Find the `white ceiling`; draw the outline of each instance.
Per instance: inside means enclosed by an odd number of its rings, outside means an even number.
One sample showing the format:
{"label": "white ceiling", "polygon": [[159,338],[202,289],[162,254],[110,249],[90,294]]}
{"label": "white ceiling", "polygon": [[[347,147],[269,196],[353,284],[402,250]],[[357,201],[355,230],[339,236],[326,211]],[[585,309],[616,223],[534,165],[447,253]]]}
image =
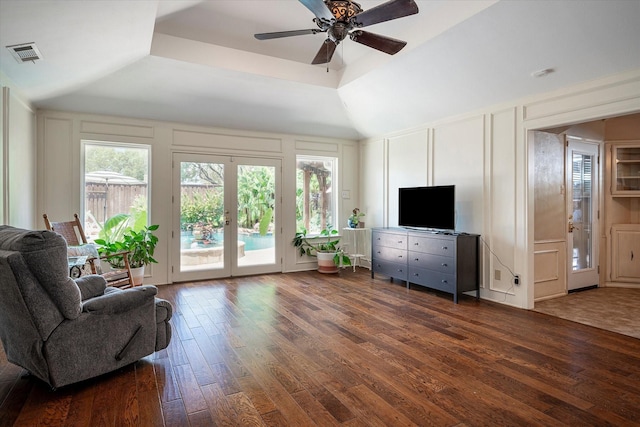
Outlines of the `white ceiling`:
{"label": "white ceiling", "polygon": [[[36,107],[152,119],[240,129],[359,139],[409,128],[444,117],[640,67],[640,0],[526,1],[418,1],[419,14],[371,26],[366,30],[408,41],[408,46],[393,57],[347,40],[339,46],[329,67],[309,65],[324,40],[323,34],[257,41],[253,33],[314,28],[311,12],[296,0],[124,1],[115,0],[0,0],[0,69]],[[4,46],[35,42],[45,59],[19,65]],[[531,72],[551,67],[556,71],[543,78],[533,78]],[[360,2],[364,11],[384,1],[364,0]]]}

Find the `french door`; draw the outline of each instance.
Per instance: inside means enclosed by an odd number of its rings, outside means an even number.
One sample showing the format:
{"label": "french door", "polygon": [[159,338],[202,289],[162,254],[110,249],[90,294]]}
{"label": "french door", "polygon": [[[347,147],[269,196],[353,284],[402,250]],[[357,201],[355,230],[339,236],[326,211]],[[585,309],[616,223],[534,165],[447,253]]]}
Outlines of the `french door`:
{"label": "french door", "polygon": [[175,153],[173,157],[173,209],[172,280],[176,282],[275,272],[281,271],[280,238],[280,212],[281,160],[230,156]]}
{"label": "french door", "polygon": [[568,223],[567,236],[568,258],[568,278],[567,287],[569,291],[599,284],[598,262],[598,230],[599,226],[598,211],[599,184],[598,151],[598,145],[572,138],[568,138],[566,158],[567,162],[567,203]]}

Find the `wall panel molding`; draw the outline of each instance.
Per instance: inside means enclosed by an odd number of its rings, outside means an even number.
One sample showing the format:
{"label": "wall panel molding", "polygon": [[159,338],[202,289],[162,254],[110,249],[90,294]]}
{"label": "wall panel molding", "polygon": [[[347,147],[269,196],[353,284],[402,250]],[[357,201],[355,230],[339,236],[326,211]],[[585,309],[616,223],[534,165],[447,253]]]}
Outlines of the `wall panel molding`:
{"label": "wall panel molding", "polygon": [[637,102],[637,98],[640,97],[640,77],[636,76],[624,80],[611,83],[600,86],[582,89],[573,93],[562,95],[524,104],[524,120],[527,121],[566,114],[574,114],[578,110],[598,109],[598,107],[609,106],[616,103],[620,103],[624,105],[628,102]]}
{"label": "wall panel molding", "polygon": [[536,301],[566,294],[566,259],[567,253],[565,241],[547,241],[545,242],[535,242],[534,247],[534,297]]}
{"label": "wall panel molding", "polygon": [[82,120],[80,123],[80,132],[92,134],[116,136],[150,138],[154,138],[154,127],[150,126],[146,126],[126,124],[121,124],[105,122],[92,121]]}
{"label": "wall panel molding", "polygon": [[73,171],[77,169],[72,160],[74,158],[73,143],[73,120],[69,118],[44,117],[43,124],[43,132],[44,138],[42,146],[43,174],[45,178],[43,182],[43,203],[42,210],[52,218],[72,218],[74,207],[74,196],[69,189],[77,188],[78,184],[73,182]]}
{"label": "wall panel molding", "polygon": [[313,151],[321,153],[331,154],[338,154],[340,147],[340,145],[336,143],[327,143],[315,141],[303,140],[295,140],[295,149],[302,151]]}
{"label": "wall panel molding", "polygon": [[173,130],[173,146],[192,147],[250,152],[271,153],[282,153],[282,139],[276,138],[243,136],[221,133],[215,133],[180,130]]}

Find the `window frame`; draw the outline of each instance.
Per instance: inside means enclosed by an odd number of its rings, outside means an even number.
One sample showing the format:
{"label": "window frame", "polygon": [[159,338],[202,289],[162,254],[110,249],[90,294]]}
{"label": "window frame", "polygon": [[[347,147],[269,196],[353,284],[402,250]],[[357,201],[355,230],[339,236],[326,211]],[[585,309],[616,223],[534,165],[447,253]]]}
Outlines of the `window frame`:
{"label": "window frame", "polygon": [[[294,194],[296,210],[295,219],[295,228],[296,232],[301,230],[298,227],[297,207],[298,199],[297,194],[299,189],[298,186],[298,173],[300,169],[297,164],[301,161],[312,162],[312,161],[321,162],[331,162],[331,184],[329,188],[331,189],[330,204],[329,214],[326,216],[330,217],[331,221],[327,221],[327,228],[332,229],[338,229],[338,204],[339,202],[337,189],[338,187],[338,164],[339,158],[336,156],[329,156],[310,154],[296,154],[296,176],[295,194]],[[307,230],[307,235],[311,237],[319,236],[321,230]]]}
{"label": "window frame", "polygon": [[147,218],[147,224],[151,224],[152,188],[152,144],[133,143],[122,141],[111,141],[88,139],[81,139],[80,168],[80,219],[84,227],[86,228],[86,176],[86,152],[87,146],[98,146],[114,148],[133,149],[141,149],[146,150],[147,154],[146,182],[147,186],[146,194],[147,200],[146,206]]}

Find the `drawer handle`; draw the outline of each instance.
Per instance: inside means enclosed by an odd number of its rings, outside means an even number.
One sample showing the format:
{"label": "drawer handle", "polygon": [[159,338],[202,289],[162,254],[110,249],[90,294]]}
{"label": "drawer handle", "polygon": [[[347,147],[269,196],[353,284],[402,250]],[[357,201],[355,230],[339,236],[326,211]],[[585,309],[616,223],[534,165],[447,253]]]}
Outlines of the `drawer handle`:
{"label": "drawer handle", "polygon": [[396,243],[401,244],[403,243],[403,241],[399,241]]}
{"label": "drawer handle", "polygon": [[631,252],[631,260],[635,259],[634,258],[634,254],[632,250]]}
{"label": "drawer handle", "polygon": [[442,250],[448,250],[448,247],[444,246],[443,245]]}
{"label": "drawer handle", "polygon": [[419,258],[415,258],[414,261],[419,262]]}
{"label": "drawer handle", "polygon": [[403,258],[403,255],[398,255],[398,258]]}
{"label": "drawer handle", "polygon": [[442,263],[441,266],[445,266],[443,267],[449,266],[445,263]]}
{"label": "drawer handle", "polygon": [[414,243],[415,246],[419,246],[419,243],[417,242]]}
{"label": "drawer handle", "polygon": [[447,280],[442,280],[441,282],[446,284],[447,282],[448,284]]}

